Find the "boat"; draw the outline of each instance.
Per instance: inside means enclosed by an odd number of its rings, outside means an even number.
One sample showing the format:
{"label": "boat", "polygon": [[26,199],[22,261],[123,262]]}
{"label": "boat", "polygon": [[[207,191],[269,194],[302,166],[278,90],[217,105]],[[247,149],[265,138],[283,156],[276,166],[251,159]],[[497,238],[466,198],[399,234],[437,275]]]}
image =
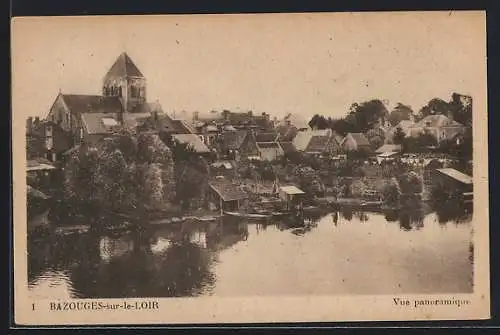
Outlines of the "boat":
{"label": "boat", "polygon": [[90,229],[90,225],[73,225],[71,226],[60,226],[56,228],[55,227],[55,231],[56,235],[62,235],[64,236],[76,234],[80,234],[87,233]]}
{"label": "boat", "polygon": [[218,218],[214,216],[204,216],[203,217],[199,217],[195,218],[199,221],[204,222],[212,222],[216,220]]}
{"label": "boat", "polygon": [[224,214],[227,215],[235,217],[244,217],[244,214],[239,212],[225,211],[224,210]]}
{"label": "boat", "polygon": [[283,217],[291,214],[289,213],[291,212],[285,212],[273,211],[275,212],[271,212],[271,216],[276,218]]}
{"label": "boat", "polygon": [[268,214],[250,213],[244,213],[228,211],[224,211],[224,214],[235,217],[247,218],[252,219],[267,219],[271,217],[272,216]]}
{"label": "boat", "polygon": [[246,217],[251,218],[262,219],[269,218],[272,216],[268,214],[249,213],[245,215],[247,216]]}

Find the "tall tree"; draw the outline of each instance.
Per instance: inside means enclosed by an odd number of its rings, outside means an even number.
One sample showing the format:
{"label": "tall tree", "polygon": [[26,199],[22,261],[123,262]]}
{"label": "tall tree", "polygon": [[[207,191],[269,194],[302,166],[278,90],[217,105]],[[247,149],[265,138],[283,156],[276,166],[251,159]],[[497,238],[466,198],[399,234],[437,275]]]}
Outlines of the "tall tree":
{"label": "tall tree", "polygon": [[390,113],[388,119],[392,126],[396,126],[400,122],[404,120],[411,120],[412,117],[414,113],[410,106],[402,104],[403,103],[397,103],[397,104],[394,108]]}

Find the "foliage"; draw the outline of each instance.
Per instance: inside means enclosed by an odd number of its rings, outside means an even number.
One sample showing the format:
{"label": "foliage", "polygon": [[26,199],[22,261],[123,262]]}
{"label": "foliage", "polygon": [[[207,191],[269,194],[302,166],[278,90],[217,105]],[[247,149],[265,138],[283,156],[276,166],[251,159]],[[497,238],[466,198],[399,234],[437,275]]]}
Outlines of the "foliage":
{"label": "foliage", "polygon": [[393,143],[398,145],[402,145],[406,137],[406,135],[402,128],[401,127],[397,127],[393,135]]}
{"label": "foliage", "polygon": [[64,193],[67,200],[91,204],[114,211],[138,209],[158,208],[168,201],[173,191],[173,165],[171,152],[155,134],[148,134],[134,135],[123,130],[120,134],[102,140],[92,147],[84,146],[74,152],[65,165]]}
{"label": "foliage", "polygon": [[437,147],[438,143],[436,137],[429,133],[424,132],[415,137],[412,136],[403,138],[402,146],[404,152],[426,152],[432,147]]}
{"label": "foliage", "polygon": [[372,147],[372,149],[376,149],[380,147],[384,144],[385,138],[385,132],[380,128],[373,128],[369,130],[368,130],[365,135],[370,143]]}
{"label": "foliage", "polygon": [[453,120],[467,126],[472,126],[472,97],[454,92],[449,102],[443,100],[438,98],[431,99],[426,105],[421,108],[418,114],[418,118],[421,119],[429,115],[442,115],[451,116]]}
{"label": "foliage", "polygon": [[411,172],[404,173],[398,176],[398,180],[400,191],[401,189],[401,194],[405,194],[409,195],[416,194],[420,194],[423,190],[423,182],[421,178],[416,172],[410,171]]}
{"label": "foliage", "polygon": [[352,104],[348,113],[345,118],[338,119],[326,118],[323,116],[317,114],[313,116],[308,125],[313,129],[332,129],[342,135],[344,135],[349,132],[359,132],[364,133],[378,125],[379,120],[387,116],[388,112],[383,102],[377,99],[375,99],[365,102]]}
{"label": "foliage", "polygon": [[411,108],[410,106],[405,105],[399,102],[389,114],[388,119],[392,126],[396,126],[400,122],[404,120],[410,120],[414,112]]}
{"label": "foliage", "polygon": [[399,185],[399,184],[396,178],[392,178],[389,183],[386,184],[382,190],[382,195],[385,203],[391,205],[399,204],[398,203],[400,198],[401,192]]}

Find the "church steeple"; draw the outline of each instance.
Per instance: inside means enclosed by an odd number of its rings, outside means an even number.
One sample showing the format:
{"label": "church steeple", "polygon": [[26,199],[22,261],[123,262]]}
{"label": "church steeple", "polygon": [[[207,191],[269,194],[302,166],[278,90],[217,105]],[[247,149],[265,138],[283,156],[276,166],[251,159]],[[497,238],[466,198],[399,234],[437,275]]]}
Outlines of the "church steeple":
{"label": "church steeple", "polygon": [[121,97],[125,112],[133,112],[136,106],[145,102],[146,98],[146,80],[141,72],[131,59],[127,53],[123,52],[111,67],[103,79],[103,96],[116,96]]}

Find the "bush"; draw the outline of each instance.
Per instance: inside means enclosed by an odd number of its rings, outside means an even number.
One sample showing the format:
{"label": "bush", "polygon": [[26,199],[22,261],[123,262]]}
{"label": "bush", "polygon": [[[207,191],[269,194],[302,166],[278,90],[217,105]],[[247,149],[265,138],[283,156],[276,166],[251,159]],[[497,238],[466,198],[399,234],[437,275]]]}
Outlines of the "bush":
{"label": "bush", "polygon": [[422,193],[423,189],[423,184],[422,180],[418,174],[412,171],[406,173],[404,173],[398,177],[399,186],[402,194],[418,194]]}
{"label": "bush", "polygon": [[401,192],[398,182],[396,178],[392,178],[389,183],[386,184],[382,190],[382,195],[385,203],[391,205],[395,205],[399,203]]}

